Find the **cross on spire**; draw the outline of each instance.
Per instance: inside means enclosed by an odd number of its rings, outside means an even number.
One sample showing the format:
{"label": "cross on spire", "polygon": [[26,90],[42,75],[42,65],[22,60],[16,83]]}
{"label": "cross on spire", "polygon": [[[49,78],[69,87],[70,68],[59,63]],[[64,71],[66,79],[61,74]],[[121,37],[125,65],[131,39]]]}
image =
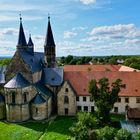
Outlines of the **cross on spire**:
{"label": "cross on spire", "polygon": [[20,22],[22,22],[22,19],[21,10],[19,15],[20,17]]}
{"label": "cross on spire", "polygon": [[50,21],[50,13],[48,13],[48,21]]}

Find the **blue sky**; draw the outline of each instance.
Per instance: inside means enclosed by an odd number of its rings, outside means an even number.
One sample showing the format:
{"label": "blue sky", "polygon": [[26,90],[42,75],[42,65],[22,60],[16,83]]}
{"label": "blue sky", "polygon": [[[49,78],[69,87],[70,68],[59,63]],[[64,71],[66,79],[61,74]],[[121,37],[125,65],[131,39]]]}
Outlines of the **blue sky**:
{"label": "blue sky", "polygon": [[7,0],[0,0],[0,48],[1,46],[0,56],[12,56],[16,50],[16,46],[18,38],[19,22],[19,13],[21,10],[23,20],[23,24],[26,35],[27,41],[30,33],[32,34],[32,38],[35,45],[35,50],[41,52],[43,51],[44,40],[46,32],[47,26],[47,22],[48,12],[51,16],[51,23],[53,31],[56,44],[57,52],[56,51],[57,56],[66,56],[70,54],[79,56],[84,55],[88,56],[115,55],[131,55],[140,54],[140,7],[139,9],[140,1],[138,0],[38,0],[13,0],[15,1]]}

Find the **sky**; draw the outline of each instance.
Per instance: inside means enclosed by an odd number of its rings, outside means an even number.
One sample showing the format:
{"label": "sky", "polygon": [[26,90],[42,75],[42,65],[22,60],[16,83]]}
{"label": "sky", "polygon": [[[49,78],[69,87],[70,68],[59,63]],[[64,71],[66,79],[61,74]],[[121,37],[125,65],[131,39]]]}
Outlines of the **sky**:
{"label": "sky", "polygon": [[0,0],[0,46],[1,50],[0,52],[0,56],[11,56],[15,54],[18,37],[19,25],[19,13],[21,12],[22,16],[23,26],[25,31],[26,37],[27,42],[28,40],[30,32],[35,46],[35,51],[44,52],[44,42],[47,29],[48,17],[48,12],[51,17],[51,24],[53,32],[56,45],[56,55],[59,56],[75,55],[76,56],[96,56],[119,55],[140,55],[140,10],[139,6],[140,4],[140,0],[37,0]]}

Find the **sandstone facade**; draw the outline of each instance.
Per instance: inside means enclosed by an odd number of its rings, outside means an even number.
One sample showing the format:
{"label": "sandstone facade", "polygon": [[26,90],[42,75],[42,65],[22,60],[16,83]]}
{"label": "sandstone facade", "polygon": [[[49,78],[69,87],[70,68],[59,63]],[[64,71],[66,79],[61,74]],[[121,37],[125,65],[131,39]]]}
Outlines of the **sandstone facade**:
{"label": "sandstone facade", "polygon": [[57,101],[58,115],[66,115],[71,116],[76,114],[76,97],[75,93],[70,84],[68,81],[65,81],[57,95]]}

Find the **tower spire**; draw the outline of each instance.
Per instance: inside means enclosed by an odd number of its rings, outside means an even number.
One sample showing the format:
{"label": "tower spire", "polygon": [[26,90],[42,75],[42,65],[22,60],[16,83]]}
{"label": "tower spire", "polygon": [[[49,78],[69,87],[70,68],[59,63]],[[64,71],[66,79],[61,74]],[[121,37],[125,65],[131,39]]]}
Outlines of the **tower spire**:
{"label": "tower spire", "polygon": [[44,46],[47,47],[51,46],[55,46],[55,44],[52,31],[51,27],[50,18],[50,14],[48,14],[48,21],[47,34],[46,35],[45,42]]}
{"label": "tower spire", "polygon": [[55,67],[56,63],[55,54],[55,44],[52,31],[51,26],[50,20],[50,16],[48,13],[48,24],[46,36],[44,46],[45,60],[47,67]]}
{"label": "tower spire", "polygon": [[34,45],[31,37],[31,33],[29,35],[28,46],[28,50],[33,56],[34,52]]}
{"label": "tower spire", "polygon": [[20,12],[19,17],[20,15],[20,21],[19,34],[18,39],[17,48],[26,48],[27,45],[25,36],[23,27],[22,22],[22,17]]}

